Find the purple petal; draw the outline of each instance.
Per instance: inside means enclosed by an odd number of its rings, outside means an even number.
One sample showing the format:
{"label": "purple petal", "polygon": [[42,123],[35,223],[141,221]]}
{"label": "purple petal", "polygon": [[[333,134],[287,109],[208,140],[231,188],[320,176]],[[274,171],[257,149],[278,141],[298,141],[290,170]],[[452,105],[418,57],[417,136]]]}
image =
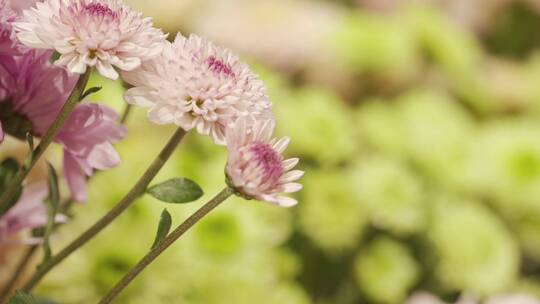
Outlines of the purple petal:
{"label": "purple petal", "polygon": [[86,184],[87,180],[86,175],[82,169],[79,165],[79,163],[72,154],[67,151],[64,151],[64,174],[66,178],[68,185],[74,199],[79,202],[85,202],[87,199]]}

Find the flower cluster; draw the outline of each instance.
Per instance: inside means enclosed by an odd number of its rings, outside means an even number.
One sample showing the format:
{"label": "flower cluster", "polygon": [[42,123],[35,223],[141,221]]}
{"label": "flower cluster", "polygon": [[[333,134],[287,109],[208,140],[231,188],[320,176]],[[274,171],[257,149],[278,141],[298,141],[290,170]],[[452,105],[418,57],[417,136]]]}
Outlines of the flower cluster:
{"label": "flower cluster", "polygon": [[[29,50],[20,55],[12,56],[0,56],[0,110],[0,123],[4,132],[24,140],[28,132],[37,137],[43,136],[58,114],[76,82],[77,77],[69,74],[64,69],[52,66],[49,62],[52,51]],[[74,198],[79,201],[87,200],[81,183],[77,181],[92,174],[93,169],[100,169],[111,168],[119,163],[119,157],[110,144],[123,138],[126,132],[125,128],[112,121],[117,115],[110,109],[101,105],[87,105],[81,104],[75,109],[70,118],[58,135],[55,140],[64,147],[65,155],[65,163],[64,168]]]}
{"label": "flower cluster", "polygon": [[270,102],[264,85],[260,79],[228,49],[217,46],[204,38],[194,35],[187,37],[178,35],[173,43],[166,42],[162,54],[154,59],[143,63],[141,67],[132,71],[123,73],[124,80],[134,86],[125,93],[125,100],[133,105],[151,108],[147,114],[151,121],[158,124],[174,124],[186,130],[196,129],[200,134],[209,135],[215,143],[228,145],[229,157],[226,171],[229,184],[240,194],[246,197],[289,207],[296,204],[296,200],[277,194],[295,192],[301,189],[301,184],[295,183],[304,173],[298,170],[288,172],[298,163],[298,159],[283,160],[282,154],[290,139],[270,140],[275,126]]}
{"label": "flower cluster", "polygon": [[[189,219],[193,219],[210,210],[208,206],[221,203],[232,194],[249,200],[253,199],[284,207],[297,205],[296,199],[283,195],[299,191],[303,186],[297,182],[305,173],[293,169],[299,162],[298,158],[286,159],[283,155],[291,140],[287,137],[273,139],[275,123],[271,102],[261,79],[231,51],[194,34],[188,37],[178,34],[173,43],[166,40],[167,35],[152,25],[152,20],[133,10],[121,0],[38,0],[29,8],[17,12],[4,0],[0,0],[0,143],[8,136],[21,141],[28,141],[30,150],[24,166],[13,165],[8,174],[0,174],[0,243],[16,241],[19,233],[67,221],[65,216],[55,214],[44,205],[45,201],[61,207],[60,211],[68,211],[72,201],[83,202],[88,200],[87,183],[95,171],[111,169],[122,161],[113,145],[127,136],[127,128],[121,124],[117,113],[104,105],[86,102],[85,98],[96,92],[95,88],[85,90],[93,69],[104,77],[115,81],[119,76],[129,87],[123,98],[131,105],[149,108],[148,117],[151,122],[161,125],[176,125],[177,130],[152,164],[119,203],[77,239],[53,256],[46,259],[23,290],[31,289],[48,271],[110,224],[146,190],[159,189],[162,185],[147,187],[169,158],[187,131],[194,130],[211,138],[216,145],[226,146],[229,155],[225,170],[227,187]],[[62,205],[55,174],[49,173],[49,184],[25,185],[25,179],[51,143],[57,143],[63,150],[63,181],[72,193],[67,203]],[[47,248],[51,229],[46,229],[44,242]],[[179,190],[178,195],[169,193],[164,196],[190,197]],[[29,244],[40,243],[42,239],[28,239]],[[168,242],[162,242],[151,249],[158,250]],[[41,141],[34,151],[33,138]],[[110,295],[101,303],[108,303],[115,295]],[[177,230],[197,222],[181,224]],[[129,111],[129,106],[122,118],[122,124]],[[22,188],[22,197],[15,198]]]}
{"label": "flower cluster", "polygon": [[[0,144],[4,139],[6,134],[24,141],[28,133],[38,138],[43,136],[56,118],[74,87],[78,77],[61,67],[56,67],[49,62],[54,51],[32,49],[22,44],[16,37],[14,26],[17,16],[5,0],[0,0]],[[64,148],[64,173],[74,200],[83,202],[87,200],[86,189],[86,180],[94,171],[112,168],[120,162],[119,156],[111,145],[125,137],[127,129],[116,122],[117,114],[106,106],[95,104],[80,104],[74,110],[68,120],[54,140]],[[41,196],[29,195],[23,197],[2,219],[2,233],[4,237],[23,228],[35,228],[46,223],[46,212]],[[30,186],[25,188],[25,192],[37,193],[29,190]]]}

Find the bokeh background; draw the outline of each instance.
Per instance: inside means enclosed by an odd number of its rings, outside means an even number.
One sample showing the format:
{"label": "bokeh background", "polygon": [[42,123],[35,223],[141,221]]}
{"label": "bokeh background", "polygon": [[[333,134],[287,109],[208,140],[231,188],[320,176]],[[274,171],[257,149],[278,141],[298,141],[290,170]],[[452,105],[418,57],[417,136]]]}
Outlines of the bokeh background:
{"label": "bokeh background", "polygon": [[[198,33],[234,50],[253,66],[267,84],[277,118],[279,135],[290,135],[293,140],[288,154],[302,158],[301,167],[307,172],[297,208],[283,209],[252,201],[232,199],[199,224],[167,252],[128,288],[117,303],[252,304],[313,304],[402,303],[416,290],[430,291],[451,302],[462,292],[482,296],[518,292],[540,297],[540,2],[536,0],[401,0],[327,0],[131,0],[127,2],[154,18],[157,25],[170,33]],[[94,303],[147,251],[152,242],[161,210],[167,208],[178,224],[201,204],[167,205],[145,196],[112,226],[50,274],[37,291],[63,303]],[[131,187],[174,130],[153,125],[146,121],[144,110],[135,109],[128,122],[130,136],[118,146],[124,163],[115,170],[98,174],[92,181],[90,202],[75,207],[73,220],[58,231],[53,244],[59,249],[104,213]],[[195,134],[190,135],[156,181],[179,176],[189,177],[202,185],[208,198],[223,188],[226,150]],[[105,88],[92,97],[123,111],[122,84],[95,77],[91,81]]]}

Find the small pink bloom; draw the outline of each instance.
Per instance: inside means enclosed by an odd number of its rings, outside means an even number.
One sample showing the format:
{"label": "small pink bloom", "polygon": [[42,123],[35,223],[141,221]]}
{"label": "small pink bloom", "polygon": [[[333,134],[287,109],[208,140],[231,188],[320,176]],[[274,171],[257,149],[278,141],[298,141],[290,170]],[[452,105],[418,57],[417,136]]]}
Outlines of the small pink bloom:
{"label": "small pink bloom", "polygon": [[293,193],[302,189],[302,185],[296,182],[305,172],[298,170],[289,171],[299,163],[298,158],[284,160],[282,154],[291,140],[286,137],[279,140],[271,139],[275,122],[271,120],[263,120],[255,122],[250,129],[245,119],[240,118],[234,127],[227,129],[227,146],[229,153],[226,171],[229,184],[243,196],[275,204],[284,207],[290,207],[296,205],[297,201],[291,197],[280,196],[280,193]]}
{"label": "small pink bloom", "polygon": [[225,130],[229,124],[233,124],[239,117],[247,117],[253,120],[272,117],[271,106],[263,82],[229,50],[218,46],[203,38],[193,35],[188,38],[178,35],[173,43],[165,42],[163,51],[158,58],[145,62],[139,69],[123,74],[125,80],[134,87],[126,92],[125,99],[130,104],[150,108],[148,115],[151,121],[158,124],[174,124],[186,130],[196,129],[200,134],[210,135],[216,144],[225,144]]}
{"label": "small pink bloom", "polygon": [[[20,232],[25,231],[29,231],[33,229],[42,227],[47,224],[47,209],[44,203],[44,201],[48,194],[46,183],[37,183],[25,187],[25,188],[21,197],[14,207],[11,208],[5,215],[0,218],[0,243],[5,243],[18,242],[14,237]],[[26,243],[33,244],[38,243],[41,239],[31,238],[24,241]],[[57,215],[55,221],[58,223],[66,221],[66,217],[62,215]]]}
{"label": "small pink bloom", "polygon": [[22,19],[14,24],[18,37],[22,43],[30,47],[55,50],[62,55],[55,64],[66,67],[71,73],[82,74],[90,67],[96,67],[100,74],[111,79],[117,79],[118,75],[113,66],[125,71],[130,71],[140,66],[141,62],[156,56],[160,53],[166,36],[159,30],[153,27],[151,18],[143,18],[142,14],[134,11],[120,0],[47,0],[36,3],[35,7],[24,11]]}
{"label": "small pink bloom", "polygon": [[64,173],[73,196],[75,200],[83,202],[87,200],[86,187],[86,183],[87,177],[91,176],[95,170],[104,170],[112,168],[116,166],[120,163],[120,157],[114,148],[112,144],[119,141],[125,137],[127,133],[126,128],[117,122],[118,117],[117,113],[107,107],[95,104],[82,104],[77,107],[68,119],[55,140],[64,146]]}

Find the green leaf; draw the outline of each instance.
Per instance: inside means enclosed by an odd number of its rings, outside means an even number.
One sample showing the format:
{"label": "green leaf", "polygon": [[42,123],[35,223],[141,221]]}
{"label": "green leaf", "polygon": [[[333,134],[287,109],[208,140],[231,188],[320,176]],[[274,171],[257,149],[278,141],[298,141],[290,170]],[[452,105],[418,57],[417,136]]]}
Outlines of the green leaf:
{"label": "green leaf", "polygon": [[58,210],[60,202],[60,195],[58,183],[58,177],[55,168],[49,163],[47,163],[48,171],[48,192],[49,192],[47,200],[48,204],[48,217],[47,224],[45,228],[43,244],[44,254],[43,263],[50,259],[52,254],[50,246],[50,236],[54,227],[55,220]]}
{"label": "green leaf", "polygon": [[54,167],[49,163],[47,163],[48,173],[48,186],[49,194],[48,199],[52,206],[56,209],[58,208],[60,201],[60,195],[58,181],[58,176]]}
{"label": "green leaf", "polygon": [[61,56],[61,54],[55,51],[51,56],[51,58],[49,60],[50,63],[53,63],[57,61]]}
{"label": "green leaf", "polygon": [[0,164],[0,192],[3,192],[11,179],[15,176],[18,171],[20,167],[16,159],[11,158],[7,158],[1,163]]}
{"label": "green leaf", "polygon": [[201,187],[193,181],[188,179],[182,178],[175,178],[162,183],[151,187],[147,189],[147,193],[159,200],[163,202],[179,204],[192,202],[200,198],[203,194]]}
{"label": "green leaf", "polygon": [[22,292],[24,291],[17,290],[15,295],[9,300],[9,304],[37,304],[38,302],[32,295]]}
{"label": "green leaf", "polygon": [[161,214],[155,239],[151,247],[151,249],[153,249],[159,245],[168,234],[170,230],[172,223],[172,218],[170,214],[167,210],[165,208]]}
{"label": "green leaf", "polygon": [[28,294],[20,290],[17,290],[15,295],[10,299],[8,303],[11,304],[56,304],[56,302],[49,299],[41,298],[37,298],[30,294]]}
{"label": "green leaf", "polygon": [[[20,168],[20,166],[16,160],[12,158],[6,158],[0,165],[0,193],[3,193],[9,184],[12,178],[16,175]],[[0,216],[8,212],[16,203],[19,199],[22,192],[22,187],[17,188],[17,193],[10,203],[0,208]]]}
{"label": "green leaf", "polygon": [[103,88],[100,86],[98,87],[93,87],[86,90],[82,95],[80,99],[81,101],[83,100],[90,95],[91,95],[100,91]]}

